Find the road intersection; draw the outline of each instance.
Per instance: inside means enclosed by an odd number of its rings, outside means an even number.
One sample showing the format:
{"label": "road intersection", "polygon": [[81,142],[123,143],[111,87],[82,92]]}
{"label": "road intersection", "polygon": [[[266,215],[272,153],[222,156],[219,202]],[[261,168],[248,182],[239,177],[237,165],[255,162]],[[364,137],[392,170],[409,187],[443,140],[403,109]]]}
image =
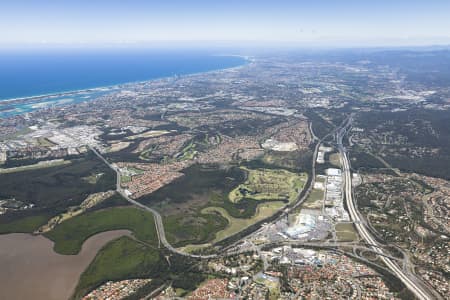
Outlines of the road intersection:
{"label": "road intersection", "polygon": [[[328,135],[335,134],[338,149],[342,162],[344,178],[344,189],[346,202],[350,217],[360,235],[369,246],[375,254],[376,252],[381,260],[395,276],[399,278],[412,293],[420,300],[426,300],[436,298],[426,288],[419,278],[399,267],[389,255],[389,253],[385,253],[383,249],[367,228],[357,209],[353,200],[350,162],[346,150],[343,145],[343,139],[352,125],[352,115],[344,121],[342,125],[334,130]],[[116,191],[121,195],[130,203],[153,214],[159,243],[172,252],[180,255],[194,258],[205,259],[213,258],[218,256],[217,254],[205,255],[190,254],[179,250],[173,247],[167,240],[161,215],[155,210],[137,201],[130,198],[121,186],[121,177],[120,170],[114,165],[110,163],[93,147],[89,147],[91,151],[113,170],[117,173]],[[313,165],[312,176],[315,175],[315,161],[317,154],[317,150],[324,138],[317,141],[313,157]],[[282,218],[293,209],[302,203],[303,199],[299,199],[292,208],[284,211],[274,222]],[[227,247],[229,249],[241,241],[259,232],[259,230],[257,230]],[[309,189],[313,186],[314,178],[313,176],[310,186]],[[308,196],[307,191],[302,198]],[[405,268],[410,270],[412,268]]]}
{"label": "road intersection", "polygon": [[383,248],[378,246],[378,243],[367,228],[363,220],[362,220],[353,200],[351,171],[350,164],[346,150],[343,145],[343,137],[346,135],[352,124],[352,117],[350,117],[346,123],[337,131],[336,136],[337,144],[343,167],[346,205],[351,218],[358,232],[368,245],[373,245],[371,247],[375,253],[378,253],[381,260],[403,283],[418,299],[425,300],[434,298],[417,277],[410,273],[406,274],[406,272],[384,253]]}

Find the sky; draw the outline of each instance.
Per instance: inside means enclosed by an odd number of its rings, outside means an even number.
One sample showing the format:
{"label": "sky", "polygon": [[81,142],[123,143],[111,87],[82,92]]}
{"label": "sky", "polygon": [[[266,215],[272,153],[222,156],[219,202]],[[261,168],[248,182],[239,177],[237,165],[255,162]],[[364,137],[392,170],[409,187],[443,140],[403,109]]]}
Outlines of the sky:
{"label": "sky", "polygon": [[238,44],[257,43],[274,45],[283,44],[330,46],[336,45],[385,46],[450,44],[450,0],[444,0],[295,0],[291,1],[283,0],[164,0],[158,1],[146,0],[0,0],[0,48],[15,45],[97,45],[118,44],[129,45],[150,43],[202,43],[206,44],[223,43],[234,43]]}

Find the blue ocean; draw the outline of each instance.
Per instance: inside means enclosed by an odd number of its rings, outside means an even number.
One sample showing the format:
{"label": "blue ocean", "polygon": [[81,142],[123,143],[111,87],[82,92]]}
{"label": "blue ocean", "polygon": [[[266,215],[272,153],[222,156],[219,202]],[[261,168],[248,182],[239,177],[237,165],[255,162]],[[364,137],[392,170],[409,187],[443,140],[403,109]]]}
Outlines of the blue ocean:
{"label": "blue ocean", "polygon": [[[245,58],[234,56],[219,56],[207,51],[181,50],[139,50],[135,49],[109,50],[44,50],[30,51],[0,51],[0,118],[23,114],[38,109],[50,106],[88,101],[108,92],[112,89],[91,90],[67,95],[61,93],[113,86],[126,83],[143,81],[179,75],[183,75],[203,72],[239,66],[246,62]],[[4,100],[58,94],[58,95],[15,101],[6,101]]]}

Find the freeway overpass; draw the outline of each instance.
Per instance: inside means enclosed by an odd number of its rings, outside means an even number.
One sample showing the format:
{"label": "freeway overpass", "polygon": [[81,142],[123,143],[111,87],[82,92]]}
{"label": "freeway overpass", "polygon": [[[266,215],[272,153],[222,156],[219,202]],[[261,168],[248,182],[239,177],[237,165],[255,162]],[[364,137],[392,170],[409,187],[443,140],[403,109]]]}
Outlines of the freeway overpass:
{"label": "freeway overpass", "polygon": [[346,151],[342,143],[343,138],[347,133],[352,123],[352,117],[350,117],[345,125],[341,129],[337,131],[336,136],[337,144],[343,167],[345,199],[350,216],[360,236],[368,243],[375,253],[378,253],[380,258],[384,263],[403,283],[417,298],[423,300],[434,299],[435,297],[425,287],[421,280],[412,274],[408,274],[391,259],[387,257],[382,248],[372,245],[378,245],[378,243],[369,231],[361,218],[353,200],[350,164]]}

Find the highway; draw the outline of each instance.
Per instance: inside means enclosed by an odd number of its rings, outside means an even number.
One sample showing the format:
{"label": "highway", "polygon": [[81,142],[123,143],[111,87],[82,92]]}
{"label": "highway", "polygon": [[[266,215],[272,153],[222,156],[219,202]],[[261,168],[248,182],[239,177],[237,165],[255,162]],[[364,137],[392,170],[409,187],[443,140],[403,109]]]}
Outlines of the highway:
{"label": "highway", "polygon": [[368,230],[360,216],[354,203],[352,195],[352,186],[350,166],[348,156],[342,142],[343,137],[346,135],[352,123],[352,117],[350,117],[345,125],[341,129],[337,131],[336,135],[338,149],[341,157],[343,168],[345,196],[347,207],[352,221],[353,221],[356,228],[361,237],[369,244],[375,253],[378,253],[380,258],[385,264],[403,283],[417,298],[423,300],[435,298],[423,285],[418,278],[411,274],[405,274],[405,271],[392,261],[392,259],[388,258],[381,248],[373,245],[378,245],[378,243]]}
{"label": "highway", "polygon": [[[350,164],[345,148],[343,147],[342,140],[351,126],[353,117],[349,117],[346,121],[343,126],[333,131],[336,135],[338,150],[341,157],[343,168],[344,188],[347,207],[351,218],[358,232],[368,245],[372,248],[373,252],[378,253],[380,258],[385,264],[405,285],[419,299],[423,300],[434,299],[434,298],[417,277],[410,273],[405,275],[405,271],[392,261],[388,253],[384,253],[379,244],[367,229],[364,222],[361,218],[354,204],[352,190]],[[217,257],[219,255],[196,255],[183,252],[173,247],[167,240],[161,215],[155,210],[130,198],[121,187],[121,175],[119,169],[110,163],[94,148],[89,146],[90,150],[114,171],[117,175],[116,190],[130,203],[144,210],[151,212],[154,217],[156,230],[159,241],[166,248],[172,252],[180,255],[195,258],[201,258],[205,259]],[[314,165],[318,148],[323,139],[318,141],[313,156],[313,167]],[[300,198],[294,206],[295,207],[303,202]],[[254,232],[246,237],[247,238],[256,233]],[[313,168],[313,175],[316,168]],[[305,196],[309,195],[306,192]]]}
{"label": "highway", "polygon": [[179,250],[175,248],[167,241],[166,237],[163,223],[161,215],[155,210],[141,203],[130,198],[121,187],[121,175],[119,169],[113,165],[108,162],[94,147],[88,146],[93,153],[113,170],[116,174],[116,191],[125,199],[130,203],[144,210],[148,211],[152,213],[154,217],[157,234],[160,244],[162,243],[164,247],[174,253],[184,256],[195,258],[213,258],[217,256],[216,254],[210,255],[198,255],[186,253]]}
{"label": "highway", "polygon": [[312,123],[309,124],[309,128],[314,141],[317,141],[315,147],[312,157],[311,179],[310,183],[302,197],[299,196],[295,203],[290,207],[286,208],[280,216],[274,220],[270,222],[266,222],[266,225],[257,229],[254,231],[242,237],[226,247],[222,250],[226,250],[234,247],[244,240],[248,239],[259,234],[263,230],[265,226],[271,225],[276,223],[287,215],[294,211],[307,199],[313,187],[315,182],[316,172],[316,162],[318,151],[320,146],[328,137],[333,135],[337,133],[341,128],[347,124],[348,120],[347,118],[343,123],[344,125],[335,128],[330,132],[321,138],[317,137],[314,132],[312,128]]}

